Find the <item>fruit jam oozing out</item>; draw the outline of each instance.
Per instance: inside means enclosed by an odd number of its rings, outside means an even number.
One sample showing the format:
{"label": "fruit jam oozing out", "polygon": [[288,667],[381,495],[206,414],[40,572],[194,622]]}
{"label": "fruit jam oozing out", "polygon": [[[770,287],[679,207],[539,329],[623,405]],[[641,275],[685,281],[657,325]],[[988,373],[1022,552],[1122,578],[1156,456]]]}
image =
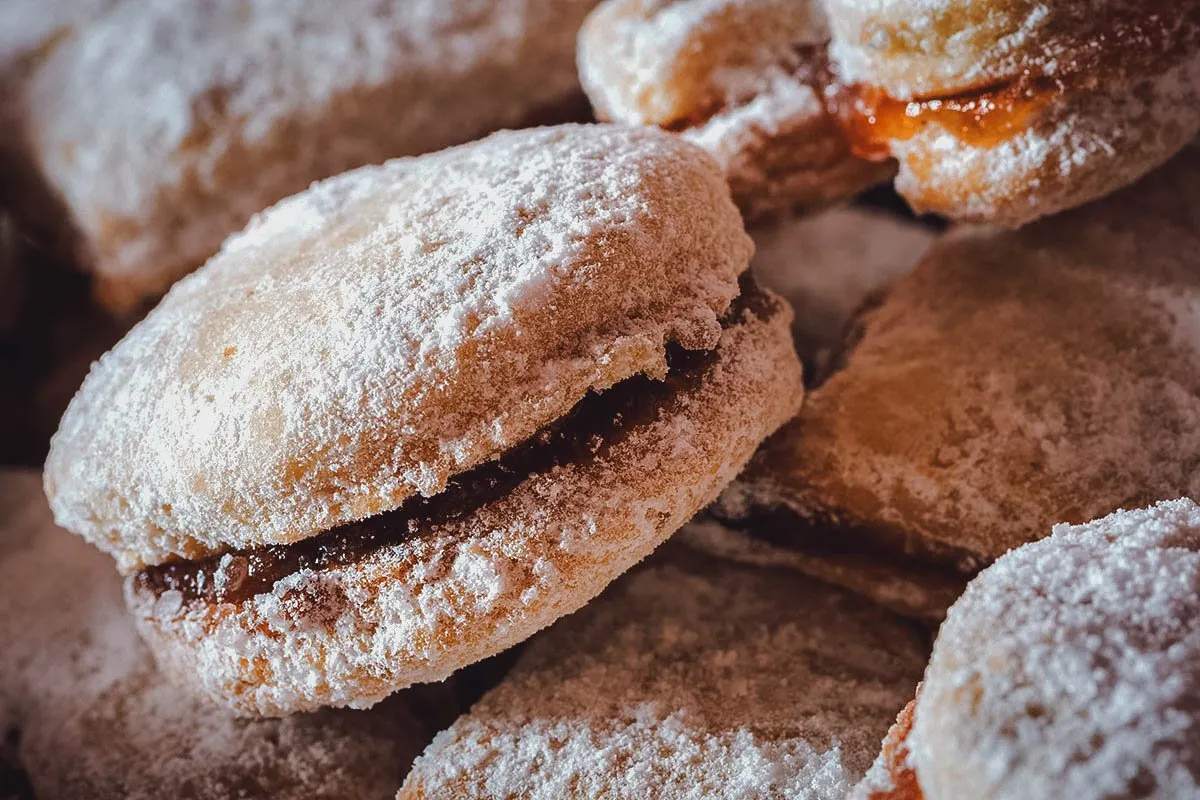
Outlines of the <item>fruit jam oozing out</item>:
{"label": "fruit jam oozing out", "polygon": [[[385,548],[449,522],[475,514],[480,508],[501,498],[532,475],[545,473],[563,465],[583,463],[602,456],[616,443],[661,414],[678,413],[672,406],[675,397],[698,384],[718,357],[714,351],[686,351],[673,346],[668,351],[669,373],[663,382],[640,375],[628,379],[599,394],[588,394],[570,413],[495,460],[454,477],[444,491],[431,497],[412,497],[396,510],[334,528],[314,537],[286,545],[268,546],[190,561],[176,562],[143,568],[132,577],[134,591],[156,595],[169,591],[179,591],[185,601],[240,603],[271,590],[277,581],[303,569],[321,570],[354,564]],[[722,321],[724,328],[744,324],[748,314],[766,316],[774,311],[774,303],[745,275],[741,282],[741,292]]]}
{"label": "fruit jam oozing out", "polygon": [[906,100],[895,99],[879,88],[859,85],[831,87],[826,98],[833,116],[838,120],[856,155],[873,160],[884,160],[890,156],[889,141],[910,139],[930,123],[936,124],[969,145],[984,148],[992,147],[1018,134],[1033,124],[1040,112],[1064,92],[1063,84],[1052,79],[1030,77],[984,89],[941,98]]}

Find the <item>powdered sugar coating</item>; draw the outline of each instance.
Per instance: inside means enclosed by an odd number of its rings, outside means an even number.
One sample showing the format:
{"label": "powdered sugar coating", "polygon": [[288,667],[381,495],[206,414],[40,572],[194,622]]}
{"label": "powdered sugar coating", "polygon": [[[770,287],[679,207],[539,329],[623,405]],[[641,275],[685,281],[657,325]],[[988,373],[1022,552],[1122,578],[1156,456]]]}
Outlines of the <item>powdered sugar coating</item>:
{"label": "powdered sugar coating", "polygon": [[519,797],[532,799],[569,797],[798,798],[840,800],[869,764],[886,725],[915,685],[926,652],[916,631],[875,606],[818,583],[801,581],[788,572],[736,567],[674,550],[669,557],[626,577],[596,601],[536,639],[502,683],[435,740],[417,762],[398,798]]}
{"label": "powdered sugar coating", "polygon": [[19,759],[39,799],[115,796],[126,798],[267,796],[290,798],[377,798],[393,791],[432,730],[412,713],[407,696],[369,712],[330,712],[278,721],[245,722],[190,696],[158,675],[123,606],[119,579],[109,558],[53,524],[35,472],[0,472],[0,678],[0,730],[20,730]]}
{"label": "powdered sugar coating", "polygon": [[828,33],[819,3],[788,0],[609,0],[594,11],[579,33],[579,64],[581,79],[599,117],[616,121],[663,126],[678,131],[713,154],[730,180],[734,198],[749,220],[769,217],[789,209],[825,207],[891,175],[893,165],[872,163],[853,157],[840,130],[824,108],[820,73]]}
{"label": "powdered sugar coating", "polygon": [[895,186],[915,210],[946,214],[958,220],[989,222],[1015,227],[1107,195],[1162,164],[1200,133],[1200,56],[1200,52],[1159,75],[1131,80],[1112,80],[1091,91],[1068,91],[1045,108],[1035,124],[997,143],[976,144],[962,140],[937,124],[928,124],[909,139],[892,140],[891,149],[900,166]]}
{"label": "powdered sugar coating", "polygon": [[120,0],[6,0],[0,7],[0,74],[16,65],[19,70],[23,69],[21,62],[31,55],[35,56],[56,40],[74,31],[78,26],[115,4]]}
{"label": "powdered sugar coating", "polygon": [[830,52],[843,81],[884,87],[893,97],[904,99],[951,95],[1027,75],[1058,77],[1071,73],[1081,62],[1109,64],[1140,48],[1155,56],[1181,40],[1193,49],[1198,17],[1193,4],[1161,0],[932,0],[825,0],[832,33]]}
{"label": "powdered sugar coating", "polygon": [[712,348],[752,247],[717,168],[700,150],[658,131],[607,126],[564,126],[502,134],[441,153],[364,168],[314,186],[262,214],[200,271],[178,285],[156,310],[95,366],[64,418],[47,462],[46,485],[58,522],[114,554],[122,568],[260,544],[292,542],[350,520],[392,509],[414,493],[437,494],[449,477],[496,455],[563,414],[586,393],[639,373],[664,374],[666,343]]}
{"label": "powdered sugar coating", "polygon": [[620,122],[666,126],[699,116],[756,92],[762,75],[795,60],[795,47],[823,45],[828,37],[824,15],[817,3],[788,0],[607,0],[589,16],[579,34],[579,68],[581,80],[598,112],[605,118]]}
{"label": "powdered sugar coating", "polygon": [[763,438],[797,412],[803,385],[789,334],[790,313],[780,300],[764,298],[765,306],[726,328],[713,358],[697,375],[660,397],[618,438],[604,438],[595,452],[528,475],[502,496],[475,510],[407,529],[407,534],[349,563],[298,571],[276,582],[272,589],[239,603],[194,601],[186,604],[178,591],[140,590],[134,578],[127,585],[127,599],[161,665],[180,683],[190,685],[240,713],[274,715],[326,705],[366,706],[413,682],[440,680],[459,668],[505,649],[581,606],[658,545],[714,497],[744,465]]}
{"label": "powdered sugar coating", "polygon": [[917,704],[910,743],[912,763],[928,800],[986,798],[1069,797],[1087,800],[1114,797],[1180,798],[1200,795],[1200,549],[1200,507],[1190,500],[1178,500],[1135,511],[1122,511],[1083,526],[1056,526],[1052,537],[1011,552],[979,576],[951,610],[940,632]]}
{"label": "powdered sugar coating", "polygon": [[1200,343],[1196,321],[1200,300],[1200,204],[1194,201],[1200,180],[1200,155],[1189,149],[1156,174],[1110,198],[1012,233],[979,228],[959,230],[940,239],[913,272],[896,283],[882,307],[866,318],[865,333],[842,370],[810,395],[799,418],[768,443],[741,477],[743,496],[787,509],[801,518],[832,525],[851,541],[867,532],[886,535],[924,563],[966,577],[1015,546],[1040,537],[1057,521],[1080,522],[1109,513],[1116,508],[1200,493],[1196,468],[1200,452]]}
{"label": "powdered sugar coating", "polygon": [[83,256],[94,266],[107,302],[122,308],[166,289],[174,280],[200,264],[257,211],[319,179],[386,158],[431,151],[519,123],[538,110],[565,101],[580,91],[573,64],[575,32],[595,0],[397,0],[326,3],[248,0],[184,3],[167,0],[124,0],[61,47],[37,71],[28,90],[28,122],[33,155],[71,211],[86,240]]}

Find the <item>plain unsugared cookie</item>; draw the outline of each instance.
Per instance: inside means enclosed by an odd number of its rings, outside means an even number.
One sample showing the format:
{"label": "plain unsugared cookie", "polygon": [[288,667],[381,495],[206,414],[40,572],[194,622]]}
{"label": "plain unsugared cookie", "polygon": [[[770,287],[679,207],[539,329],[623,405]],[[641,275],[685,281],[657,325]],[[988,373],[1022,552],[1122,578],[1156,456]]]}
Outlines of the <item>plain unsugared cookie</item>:
{"label": "plain unsugared cookie", "polygon": [[242,713],[277,714],[325,705],[369,705],[409,683],[435,680],[522,639],[584,603],[713,499],[767,435],[797,411],[803,392],[785,304],[743,276],[752,248],[717,166],[700,149],[652,128],[567,126],[506,133],[436,154],[364,168],[317,185],[265,212],[203,268],[185,280],[93,370],[64,417],[46,465],[46,488],[58,521],[114,555],[128,576],[127,599],[164,669]]}
{"label": "plain unsugared cookie", "polygon": [[798,419],[769,441],[718,504],[718,513],[766,546],[789,552],[799,566],[825,579],[854,588],[907,613],[939,618],[969,577],[1011,548],[1041,537],[1057,522],[1081,523],[1120,508],[1200,493],[1200,342],[1197,315],[1200,304],[1200,153],[1189,147],[1164,168],[1109,198],[1014,232],[965,227],[942,237],[863,322],[864,332],[839,371],[810,395]]}
{"label": "plain unsugared cookie", "polygon": [[256,212],[318,180],[359,166],[463,143],[499,128],[577,118],[581,97],[574,66],[575,33],[595,0],[357,0],[335,3],[250,0],[180,3],[169,0],[124,0],[56,44],[26,80],[23,112],[27,154],[59,201],[77,240],[77,258],[95,274],[100,299],[117,310],[132,309],[205,261]]}
{"label": "plain unsugared cookie", "polygon": [[827,111],[824,96],[830,78],[824,66],[828,29],[819,3],[808,0],[609,0],[596,9],[580,31],[578,60],[581,80],[599,118],[618,122],[656,125],[676,132],[708,150],[721,164],[740,208],[751,222],[791,210],[811,210],[842,201],[870,185],[889,179],[895,165],[856,158],[837,122]]}
{"label": "plain unsugared cookie", "polygon": [[1180,798],[1200,796],[1200,525],[1200,507],[1190,500],[1177,500],[1134,511],[1122,511],[1082,526],[1057,525],[1051,537],[1012,551],[978,576],[947,614],[916,699],[889,735],[883,754],[853,796],[866,800],[1009,800],[1056,797],[1096,800],[1115,797]]}
{"label": "plain unsugared cookie", "polygon": [[430,745],[414,765],[399,800],[438,800],[463,797],[565,800],[572,798],[693,798],[842,800],[874,758],[879,738],[898,708],[912,693],[927,654],[924,635],[897,617],[860,598],[786,571],[740,567],[667,546],[654,562],[625,577],[594,602],[533,640],[509,675]]}
{"label": "plain unsugared cookie", "polygon": [[163,797],[195,797],[376,798],[394,793],[411,762],[434,732],[436,721],[417,717],[410,692],[368,711],[327,711],[280,720],[241,720],[171,684],[156,672],[150,655],[140,641],[121,599],[121,582],[110,559],[52,523],[36,472],[0,471],[0,695],[0,730],[17,740],[15,758],[35,796],[43,800],[107,797],[147,800]]}

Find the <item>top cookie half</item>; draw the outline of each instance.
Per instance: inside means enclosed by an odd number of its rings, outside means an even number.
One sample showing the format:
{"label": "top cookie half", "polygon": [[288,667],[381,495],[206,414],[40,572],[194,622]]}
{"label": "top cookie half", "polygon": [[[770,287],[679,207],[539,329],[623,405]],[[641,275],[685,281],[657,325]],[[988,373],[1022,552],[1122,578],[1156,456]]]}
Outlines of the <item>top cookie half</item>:
{"label": "top cookie half", "polygon": [[64,417],[46,463],[45,484],[57,520],[115,556],[121,569],[266,544],[292,543],[346,522],[394,509],[410,496],[437,494],[452,476],[497,456],[564,414],[585,395],[637,374],[664,376],[669,342],[691,350],[712,348],[753,248],[716,165],[700,150],[658,131],[607,126],[565,126],[503,134],[439,153],[366,167],[317,184],[261,214],[194,275],[178,284],[152,313],[95,366]]}

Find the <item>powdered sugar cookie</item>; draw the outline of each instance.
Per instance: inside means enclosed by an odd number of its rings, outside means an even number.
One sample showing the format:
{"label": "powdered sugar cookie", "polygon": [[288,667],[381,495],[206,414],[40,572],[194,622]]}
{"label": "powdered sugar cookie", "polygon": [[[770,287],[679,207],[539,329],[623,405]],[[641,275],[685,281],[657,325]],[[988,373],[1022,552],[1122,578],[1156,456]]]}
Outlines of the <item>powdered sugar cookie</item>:
{"label": "powdered sugar cookie", "polygon": [[744,280],[751,246],[716,166],[698,149],[654,129],[566,126],[501,134],[453,150],[347,173],[275,206],[185,282],[94,369],[64,418],[47,462],[45,486],[59,521],[113,554],[129,572],[128,600],[165,669],[242,713],[276,714],[323,705],[368,705],[412,682],[434,680],[522,639],[585,602],[707,504],[743,465],[763,438],[796,412],[803,391],[785,303]]}
{"label": "powdered sugar cookie", "polygon": [[891,0],[828,0],[832,61],[843,88],[835,103],[858,153],[899,159],[898,189],[916,209],[939,212],[958,219],[996,222],[1013,227],[1111,193],[1166,161],[1200,131],[1200,4],[1165,0],[1093,0],[1078,2],[1060,0],[895,2]]}
{"label": "powdered sugar cookie", "polygon": [[596,9],[579,33],[579,76],[599,117],[625,123],[657,125],[675,131],[711,152],[722,166],[739,207],[751,221],[792,209],[814,209],[840,201],[892,175],[893,166],[855,157],[835,118],[826,112],[824,96],[828,81],[824,60],[828,29],[819,3],[802,0],[609,0]]}
{"label": "powdered sugar cookie", "polygon": [[573,63],[576,28],[595,1],[363,0],[333,4],[229,0],[182,4],[168,0],[124,0],[61,43],[28,80],[24,115],[29,153],[78,232],[78,258],[94,272],[101,299],[123,311],[158,293],[213,254],[226,236],[242,227],[253,213],[319,179],[386,158],[434,150],[543,116],[557,122],[580,93]]}
{"label": "powdered sugar cookie", "polygon": [[799,418],[773,438],[717,506],[720,514],[819,576],[855,588],[908,613],[938,617],[969,576],[1011,548],[1041,537],[1055,521],[1082,522],[1125,507],[1200,493],[1196,467],[1200,454],[1200,344],[1196,336],[1196,309],[1200,307],[1200,201],[1200,157],[1191,147],[1164,169],[1106,200],[1015,232],[965,228],[943,237],[865,320],[865,332],[841,370],[811,394]]}
{"label": "powdered sugar cookie", "polygon": [[14,755],[38,798],[120,797],[124,798],[265,796],[295,798],[376,798],[390,795],[433,730],[415,715],[405,694],[367,712],[329,711],[282,720],[244,721],[187,694],[158,675],[122,604],[120,580],[109,558],[53,525],[35,472],[0,472],[0,688],[0,729],[17,742]]}
{"label": "powdered sugar cookie", "polygon": [[417,761],[399,796],[402,800],[471,797],[489,798],[666,797],[753,798],[799,797],[841,800],[870,762],[881,734],[918,679],[926,651],[921,634],[882,609],[831,587],[781,571],[738,567],[678,551],[624,578],[593,603],[534,640],[506,679],[442,734]]}
{"label": "powdered sugar cookie", "polygon": [[1123,511],[1081,526],[1058,525],[1048,539],[1014,550],[978,576],[947,615],[911,714],[903,716],[891,738],[909,749],[908,759],[882,760],[856,795],[877,800],[1069,797],[1085,800],[1115,797],[1178,798],[1200,796],[1200,593],[1200,506],[1180,499],[1137,511]]}

